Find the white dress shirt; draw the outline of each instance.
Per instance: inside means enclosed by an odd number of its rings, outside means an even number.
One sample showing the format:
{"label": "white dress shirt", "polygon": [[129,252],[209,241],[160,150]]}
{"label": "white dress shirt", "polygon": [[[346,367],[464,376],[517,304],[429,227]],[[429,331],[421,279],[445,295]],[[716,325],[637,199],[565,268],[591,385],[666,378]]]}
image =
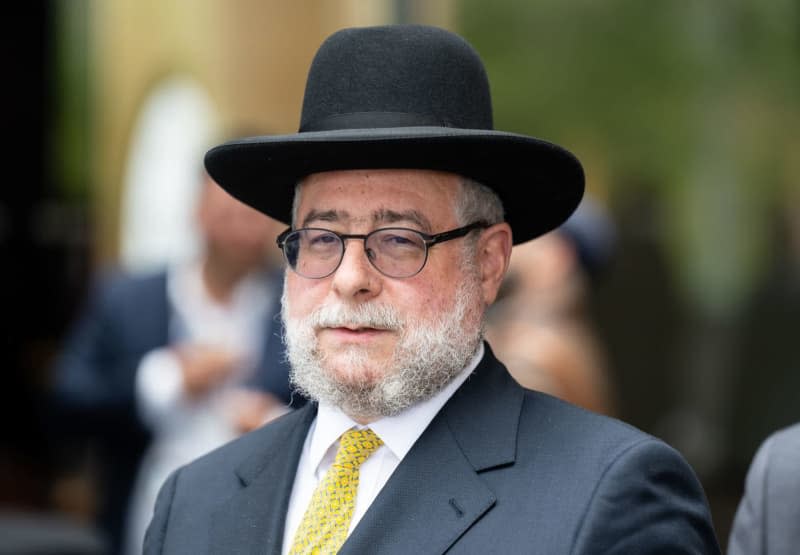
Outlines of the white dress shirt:
{"label": "white dress shirt", "polygon": [[282,554],[287,554],[293,542],[295,532],[303,517],[316,487],[332,464],[339,444],[339,437],[350,428],[371,428],[384,443],[360,467],[356,501],[348,535],[359,522],[391,475],[439,411],[477,366],[485,353],[482,342],[469,364],[449,383],[430,399],[412,406],[396,416],[382,418],[366,426],[358,424],[336,407],[320,402],[316,418],[309,429],[298,465],[286,519]]}

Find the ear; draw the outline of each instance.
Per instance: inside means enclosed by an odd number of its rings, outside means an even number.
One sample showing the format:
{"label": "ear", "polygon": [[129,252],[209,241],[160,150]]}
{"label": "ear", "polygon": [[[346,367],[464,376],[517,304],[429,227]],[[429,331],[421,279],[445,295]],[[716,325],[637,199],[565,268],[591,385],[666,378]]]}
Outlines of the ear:
{"label": "ear", "polygon": [[479,241],[477,258],[480,269],[481,284],[484,301],[487,306],[494,302],[501,284],[507,271],[513,242],[511,227],[504,222],[492,226],[484,231]]}

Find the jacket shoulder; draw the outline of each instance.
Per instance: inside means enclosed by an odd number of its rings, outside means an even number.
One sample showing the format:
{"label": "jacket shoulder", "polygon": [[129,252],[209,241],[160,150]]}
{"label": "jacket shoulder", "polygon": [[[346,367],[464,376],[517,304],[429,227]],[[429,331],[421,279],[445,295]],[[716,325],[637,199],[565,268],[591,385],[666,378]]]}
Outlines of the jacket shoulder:
{"label": "jacket shoulder", "polygon": [[611,445],[636,443],[645,440],[661,441],[661,440],[628,423],[616,418],[592,412],[542,392],[525,390],[521,419],[521,424],[529,426],[534,426],[541,431],[556,434],[562,442],[566,437],[587,447],[596,443]]}

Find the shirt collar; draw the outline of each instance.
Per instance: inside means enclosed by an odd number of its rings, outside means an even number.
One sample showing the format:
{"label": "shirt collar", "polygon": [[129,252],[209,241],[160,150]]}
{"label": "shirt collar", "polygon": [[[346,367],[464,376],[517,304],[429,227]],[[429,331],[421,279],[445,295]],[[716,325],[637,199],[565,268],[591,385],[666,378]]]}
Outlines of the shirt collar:
{"label": "shirt collar", "polygon": [[[385,417],[373,422],[369,426],[383,441],[385,446],[396,456],[398,460],[402,460],[442,407],[474,370],[484,355],[485,350],[482,341],[473,357],[464,369],[444,387],[432,397],[405,410],[398,415]],[[330,404],[320,402],[311,434],[311,440],[308,453],[311,466],[316,471],[327,453],[343,433],[352,427],[361,428],[365,427],[355,422],[338,408]]]}

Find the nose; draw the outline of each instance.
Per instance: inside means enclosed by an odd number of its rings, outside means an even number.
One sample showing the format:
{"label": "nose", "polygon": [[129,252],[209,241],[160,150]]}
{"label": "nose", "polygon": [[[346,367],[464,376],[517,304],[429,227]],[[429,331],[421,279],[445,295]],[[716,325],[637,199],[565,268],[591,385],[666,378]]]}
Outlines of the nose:
{"label": "nose", "polygon": [[338,295],[344,298],[363,301],[372,298],[381,292],[382,277],[369,260],[362,240],[350,240],[345,242],[345,246],[342,261],[332,277],[332,286]]}

